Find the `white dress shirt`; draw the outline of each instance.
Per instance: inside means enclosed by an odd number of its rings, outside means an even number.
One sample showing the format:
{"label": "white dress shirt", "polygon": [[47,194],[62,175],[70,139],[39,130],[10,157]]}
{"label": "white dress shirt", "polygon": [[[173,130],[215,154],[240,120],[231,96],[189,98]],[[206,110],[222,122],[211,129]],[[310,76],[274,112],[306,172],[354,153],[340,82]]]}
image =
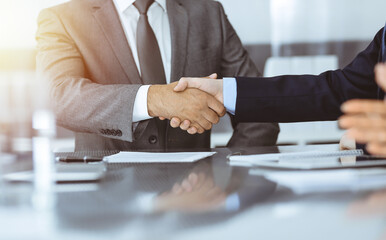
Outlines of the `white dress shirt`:
{"label": "white dress shirt", "polygon": [[[170,25],[167,13],[166,0],[156,0],[150,7],[148,11],[148,19],[156,37],[160,50],[166,76],[167,83],[170,83],[171,69],[171,58],[172,54]],[[138,22],[140,15],[139,11],[133,4],[136,0],[113,0],[118,13],[130,47],[139,72],[141,75],[141,70],[138,56],[136,35]],[[148,115],[147,100],[147,96],[150,85],[145,85],[140,87],[137,93],[134,105],[133,114],[133,122],[138,122],[152,118]]]}

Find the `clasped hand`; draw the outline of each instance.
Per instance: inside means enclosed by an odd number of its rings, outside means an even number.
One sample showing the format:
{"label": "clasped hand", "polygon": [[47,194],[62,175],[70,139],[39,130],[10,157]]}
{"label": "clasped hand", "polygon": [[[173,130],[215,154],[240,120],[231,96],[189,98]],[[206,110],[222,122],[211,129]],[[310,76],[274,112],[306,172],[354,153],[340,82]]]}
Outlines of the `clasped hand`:
{"label": "clasped hand", "polygon": [[[223,83],[222,79],[217,79],[217,74],[213,74],[208,77],[202,78],[181,78],[177,85],[172,89],[176,92],[180,92],[189,91],[193,89],[198,89],[212,96],[222,105],[224,104],[223,95]],[[179,126],[182,130],[186,131],[190,134],[203,133],[202,128],[198,127],[189,118],[185,119],[181,118],[176,115],[175,114],[172,118],[170,123],[173,128],[178,128]],[[221,117],[225,115],[225,107],[220,116]]]}
{"label": "clasped hand", "polygon": [[191,129],[188,132],[192,134],[198,133],[202,133],[206,130],[210,130],[214,124],[219,122],[220,117],[224,116],[226,112],[222,102],[209,93],[193,88],[188,88],[187,84],[182,90],[181,85],[184,81],[179,82],[166,85],[154,85],[149,88],[148,97],[148,112],[151,117],[159,117],[161,120],[166,119],[171,119],[171,125],[174,127],[180,126],[181,121],[182,122],[189,125],[189,127],[183,130]]}

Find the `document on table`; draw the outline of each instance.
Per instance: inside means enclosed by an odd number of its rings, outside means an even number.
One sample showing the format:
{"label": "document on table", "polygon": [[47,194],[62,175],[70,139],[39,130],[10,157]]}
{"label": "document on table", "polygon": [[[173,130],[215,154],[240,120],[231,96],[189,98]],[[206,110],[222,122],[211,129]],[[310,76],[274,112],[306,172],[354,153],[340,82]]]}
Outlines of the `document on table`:
{"label": "document on table", "polygon": [[213,156],[217,152],[188,152],[166,153],[160,153],[138,152],[120,152],[120,153],[113,155],[105,157],[104,160],[109,163],[190,163],[194,162]]}
{"label": "document on table", "polygon": [[[386,187],[386,169],[382,168],[370,168],[368,169],[364,169],[356,170],[352,169],[342,170],[307,171],[295,171],[271,172],[263,174],[265,178],[285,187],[289,188],[293,191],[298,194],[347,191],[354,191],[371,190],[382,189]],[[261,173],[252,169],[248,174],[255,175],[261,175]]]}
{"label": "document on table", "polygon": [[252,164],[257,162],[264,161],[277,161],[285,159],[294,159],[311,158],[309,157],[316,158],[336,157],[353,156],[360,156],[364,154],[362,150],[348,150],[346,151],[310,151],[302,152],[280,153],[265,154],[247,155],[235,155],[230,157],[229,160],[232,162],[247,162]]}

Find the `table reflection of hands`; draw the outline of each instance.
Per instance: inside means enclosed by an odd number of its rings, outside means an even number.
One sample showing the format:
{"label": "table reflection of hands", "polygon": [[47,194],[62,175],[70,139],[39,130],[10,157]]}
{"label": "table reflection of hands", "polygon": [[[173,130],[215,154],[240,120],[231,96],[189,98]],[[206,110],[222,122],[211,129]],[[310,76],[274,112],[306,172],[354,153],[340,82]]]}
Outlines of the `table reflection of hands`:
{"label": "table reflection of hands", "polygon": [[349,206],[348,212],[350,216],[369,216],[378,215],[385,216],[386,214],[386,190],[376,192],[361,200],[355,202]]}
{"label": "table reflection of hands", "polygon": [[[352,217],[374,217],[378,216],[382,217],[386,216],[386,190],[382,190],[384,191],[379,191],[371,194],[365,198],[361,200],[356,201],[350,205],[349,204],[348,211],[347,211],[349,216]],[[382,240],[386,240],[386,229],[385,229],[379,239]]]}
{"label": "table reflection of hands", "polygon": [[154,210],[157,212],[172,211],[170,210],[190,212],[203,212],[217,209],[222,207],[225,203],[227,195],[226,192],[215,184],[212,174],[204,170],[197,171],[194,171],[187,176],[184,180],[175,184],[172,189],[156,197],[154,203]]}

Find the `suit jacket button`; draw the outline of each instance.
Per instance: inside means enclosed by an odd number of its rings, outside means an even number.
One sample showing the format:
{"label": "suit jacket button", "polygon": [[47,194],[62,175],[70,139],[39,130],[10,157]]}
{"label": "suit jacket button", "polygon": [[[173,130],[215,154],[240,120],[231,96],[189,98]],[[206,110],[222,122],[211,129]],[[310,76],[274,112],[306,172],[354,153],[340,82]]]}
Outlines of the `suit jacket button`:
{"label": "suit jacket button", "polygon": [[112,131],[108,129],[106,130],[106,134],[111,136],[112,135]]}
{"label": "suit jacket button", "polygon": [[101,134],[106,135],[106,130],[105,129],[101,129],[100,132]]}
{"label": "suit jacket button", "polygon": [[150,136],[149,139],[149,143],[152,144],[156,144],[158,140],[156,136]]}
{"label": "suit jacket button", "polygon": [[113,136],[117,136],[117,131],[115,130],[113,130],[111,131]]}
{"label": "suit jacket button", "polygon": [[117,135],[116,136],[122,137],[123,135],[122,131],[120,130],[118,130],[116,131]]}

